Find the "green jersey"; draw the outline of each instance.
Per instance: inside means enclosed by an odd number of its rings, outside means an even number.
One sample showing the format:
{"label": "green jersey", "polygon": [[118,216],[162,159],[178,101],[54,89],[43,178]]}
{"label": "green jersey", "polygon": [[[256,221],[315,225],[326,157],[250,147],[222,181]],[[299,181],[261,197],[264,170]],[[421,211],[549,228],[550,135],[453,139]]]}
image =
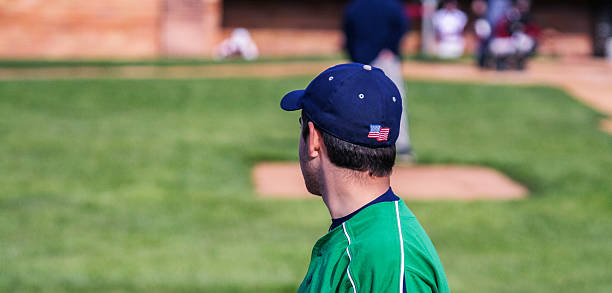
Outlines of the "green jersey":
{"label": "green jersey", "polygon": [[402,200],[396,197],[389,188],[389,192],[398,200],[378,202],[367,206],[331,230],[317,241],[312,252],[310,265],[306,275],[297,292],[424,292],[445,293],[450,292],[441,262],[431,241],[418,221]]}

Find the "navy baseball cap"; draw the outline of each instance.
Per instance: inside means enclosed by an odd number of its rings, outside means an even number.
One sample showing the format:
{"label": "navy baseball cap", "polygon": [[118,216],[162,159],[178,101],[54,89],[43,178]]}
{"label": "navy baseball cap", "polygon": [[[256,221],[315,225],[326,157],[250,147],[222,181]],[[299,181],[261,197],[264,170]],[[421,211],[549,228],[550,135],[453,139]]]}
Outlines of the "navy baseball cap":
{"label": "navy baseball cap", "polygon": [[305,90],[295,90],[285,95],[280,102],[281,108],[287,111],[292,111],[302,109],[304,114],[318,127],[324,131],[342,140],[355,144],[373,148],[390,146],[394,145],[399,135],[400,120],[402,113],[402,101],[399,91],[395,85],[384,73],[381,69],[358,63],[349,63],[334,66],[319,74],[308,86]]}

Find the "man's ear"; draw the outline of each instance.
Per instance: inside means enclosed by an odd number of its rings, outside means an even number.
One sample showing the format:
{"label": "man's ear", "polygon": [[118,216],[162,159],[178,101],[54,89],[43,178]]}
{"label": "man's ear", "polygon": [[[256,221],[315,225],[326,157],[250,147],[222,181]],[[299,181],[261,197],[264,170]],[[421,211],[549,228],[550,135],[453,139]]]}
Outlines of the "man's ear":
{"label": "man's ear", "polygon": [[321,153],[321,148],[323,143],[321,134],[319,130],[314,126],[313,122],[309,121],[308,124],[309,129],[308,144],[308,155],[312,158],[318,157]]}

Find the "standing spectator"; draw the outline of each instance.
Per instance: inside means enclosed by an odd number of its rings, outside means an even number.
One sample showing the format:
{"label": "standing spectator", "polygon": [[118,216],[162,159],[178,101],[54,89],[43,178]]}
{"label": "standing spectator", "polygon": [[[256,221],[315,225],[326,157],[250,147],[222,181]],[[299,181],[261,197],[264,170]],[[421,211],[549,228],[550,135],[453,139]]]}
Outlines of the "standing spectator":
{"label": "standing spectator", "polygon": [[483,0],[473,0],[472,3],[472,10],[474,14],[477,18],[474,24],[474,29],[476,37],[478,41],[478,45],[477,49],[476,56],[477,65],[481,68],[487,68],[487,61],[489,58],[488,50],[488,46],[492,30],[491,24],[489,22],[486,18],[486,16],[488,5],[487,1]]}
{"label": "standing spectator", "polygon": [[529,13],[530,7],[530,0],[516,0],[512,8],[508,9],[503,17],[495,27],[493,39],[491,40],[490,49],[496,60],[496,65],[498,70],[503,70],[507,68],[512,68],[520,70],[524,69],[527,58],[533,55],[537,47],[537,41],[539,36],[540,30],[532,21]]}
{"label": "standing spectator", "polygon": [[[393,81],[400,91],[402,101],[405,101],[404,81],[402,76],[400,48],[400,41],[409,28],[409,22],[403,11],[402,4],[396,0],[353,0],[346,9],[343,22],[343,30],[345,34],[345,46],[350,58],[354,62],[365,64],[370,64],[383,70],[388,77]],[[411,160],[412,150],[409,135],[407,112],[401,118],[400,127],[401,131],[396,145],[398,155],[401,160]]]}
{"label": "standing spectator", "polygon": [[462,11],[458,9],[458,5],[456,0],[447,0],[443,2],[443,7],[436,12],[433,17],[433,22],[438,41],[438,55],[442,58],[457,58],[462,55],[465,47],[465,40],[463,36],[463,31],[467,22],[467,16]]}
{"label": "standing spectator", "polygon": [[477,63],[479,67],[484,68],[490,67],[490,62],[493,58],[491,55],[490,45],[493,35],[493,30],[496,24],[504,17],[505,13],[511,6],[511,0],[472,0],[472,10],[477,18],[476,22],[474,24],[474,28],[478,41],[478,47],[476,55]]}
{"label": "standing spectator", "polygon": [[486,15],[487,20],[488,20],[490,25],[493,26],[498,23],[501,18],[504,17],[505,12],[511,7],[511,0],[488,0],[488,5]]}
{"label": "standing spectator", "polygon": [[612,1],[606,1],[602,0],[600,1],[590,1],[592,22],[591,26],[593,54],[599,57],[606,57],[612,62]]}

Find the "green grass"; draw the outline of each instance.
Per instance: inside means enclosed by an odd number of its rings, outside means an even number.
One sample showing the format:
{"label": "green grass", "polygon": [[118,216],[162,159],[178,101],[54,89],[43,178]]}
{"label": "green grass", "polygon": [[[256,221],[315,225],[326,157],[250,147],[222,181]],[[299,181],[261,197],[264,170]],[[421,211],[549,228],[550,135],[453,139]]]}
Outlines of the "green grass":
{"label": "green grass", "polygon": [[[317,61],[335,61],[340,62],[347,61],[345,54],[330,54],[330,55],[296,56],[280,56],[264,57],[249,61],[238,58],[218,60],[211,59],[183,58],[156,58],[135,60],[107,59],[0,59],[0,68],[9,68],[13,69],[28,68],[36,69],[41,68],[66,67],[99,67],[103,68],[129,66],[151,66],[155,67],[176,66],[200,66],[224,64],[251,64],[274,63],[308,62]],[[437,63],[467,63],[472,62],[474,58],[470,55],[466,55],[456,59],[444,59],[433,56],[416,55],[404,55],[402,60],[409,61],[415,61]]]}
{"label": "green grass", "polygon": [[[281,95],[289,90],[306,86],[308,78],[287,79],[175,80],[101,80],[0,82],[0,292],[294,292],[305,273],[312,245],[329,225],[329,215],[320,200],[262,200],[253,194],[249,168],[259,160],[297,160],[298,114],[283,112],[277,107]],[[551,88],[408,82],[412,135],[420,163],[454,163],[493,166],[530,187],[532,194],[527,200],[506,202],[407,202],[432,238],[443,261],[453,292],[612,292],[612,228],[612,137],[597,130],[598,114],[575,101],[561,91]]]}
{"label": "green grass", "polygon": [[291,56],[264,57],[253,60],[246,60],[238,58],[233,58],[220,60],[197,58],[169,58],[133,59],[122,60],[120,59],[0,59],[0,68],[37,68],[60,67],[110,67],[133,66],[197,66],[223,64],[276,63],[306,62],[317,61],[341,61],[343,56],[339,54],[335,55]]}
{"label": "green grass", "polygon": [[[127,66],[159,67],[174,66],[200,66],[226,64],[254,64],[277,63],[287,63],[304,62],[325,61],[348,62],[346,53],[342,52],[337,54],[318,55],[306,56],[266,56],[253,60],[246,60],[238,58],[233,58],[220,60],[216,60],[208,58],[168,58],[120,59],[0,59],[0,69],[36,69],[60,67],[64,68],[69,67],[80,67],[111,68]],[[470,54],[453,59],[447,59],[419,54],[403,54],[402,59],[409,62],[411,61],[435,63],[462,64],[474,62],[474,57]],[[556,56],[547,56],[539,55],[534,58],[541,61],[556,61]]]}

